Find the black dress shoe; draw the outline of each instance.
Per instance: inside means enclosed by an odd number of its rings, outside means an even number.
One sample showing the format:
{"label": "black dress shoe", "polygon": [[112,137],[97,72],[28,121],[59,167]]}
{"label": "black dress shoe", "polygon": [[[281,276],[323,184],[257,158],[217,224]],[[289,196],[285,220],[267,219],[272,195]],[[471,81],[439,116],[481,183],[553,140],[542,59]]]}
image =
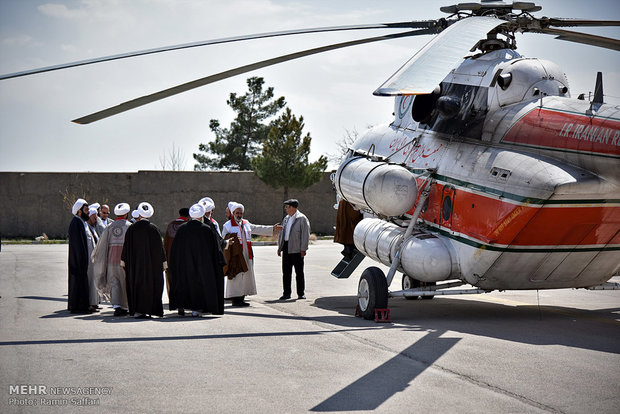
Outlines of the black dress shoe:
{"label": "black dress shoe", "polygon": [[135,319],[147,319],[151,318],[149,316],[144,314],[141,314],[137,316],[136,315]]}
{"label": "black dress shoe", "polygon": [[185,316],[185,312],[183,308],[179,308],[177,313],[178,313],[179,316]]}
{"label": "black dress shoe", "polygon": [[247,302],[243,301],[233,301],[232,306],[237,307],[244,307],[249,306],[251,305]]}
{"label": "black dress shoe", "polygon": [[298,296],[298,299],[306,299],[306,296],[305,295],[302,295]]}
{"label": "black dress shoe", "polygon": [[128,311],[124,309],[120,308],[115,308],[114,312],[114,316],[124,316],[128,314]]}
{"label": "black dress shoe", "polygon": [[284,295],[280,297],[279,300],[287,300],[291,298],[291,296],[289,295]]}

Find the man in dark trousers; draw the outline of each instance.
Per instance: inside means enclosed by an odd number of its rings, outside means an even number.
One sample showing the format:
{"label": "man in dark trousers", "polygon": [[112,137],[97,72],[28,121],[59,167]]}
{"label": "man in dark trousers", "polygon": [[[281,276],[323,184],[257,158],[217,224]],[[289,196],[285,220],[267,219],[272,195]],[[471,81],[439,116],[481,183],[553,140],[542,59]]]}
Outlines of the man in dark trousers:
{"label": "man in dark trousers", "polygon": [[222,254],[216,235],[212,228],[203,222],[205,211],[204,205],[196,204],[190,208],[191,220],[180,226],[173,241],[169,260],[171,277],[169,309],[173,310],[177,308],[192,309],[192,316],[198,316],[199,312],[217,314],[224,314],[224,278],[223,267],[226,263]]}
{"label": "man in dark trousers", "polygon": [[285,210],[287,214],[282,221],[282,230],[279,236],[277,254],[282,257],[283,287],[283,294],[279,300],[285,300],[290,299],[291,295],[292,268],[295,267],[296,281],[296,287],[298,299],[305,299],[304,258],[308,248],[310,232],[310,226],[307,217],[298,210],[298,200],[294,199],[290,199],[284,202]]}
{"label": "man in dark trousers", "polygon": [[167,265],[162,239],[158,228],[149,221],[154,212],[153,207],[148,202],[141,202],[137,209],[140,219],[128,228],[125,237],[121,258],[121,265],[126,271],[126,286],[129,311],[130,315],[136,314],[136,319],[146,319],[154,315],[162,317],[163,313],[162,297],[164,281],[163,272]]}
{"label": "man in dark trousers", "polygon": [[68,264],[68,310],[72,313],[77,313],[82,314],[91,313],[89,309],[89,292],[88,269],[89,261],[88,248],[86,236],[86,221],[88,218],[88,211],[89,205],[85,200],[80,198],[74,204],[72,208],[73,218],[70,224],[68,232],[69,245]]}

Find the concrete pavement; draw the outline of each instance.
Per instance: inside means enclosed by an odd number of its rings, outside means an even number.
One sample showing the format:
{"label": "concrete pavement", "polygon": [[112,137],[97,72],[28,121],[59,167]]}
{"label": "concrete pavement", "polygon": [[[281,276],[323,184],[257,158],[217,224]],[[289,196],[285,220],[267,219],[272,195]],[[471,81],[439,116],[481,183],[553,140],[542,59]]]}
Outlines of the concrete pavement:
{"label": "concrete pavement", "polygon": [[[620,291],[571,290],[510,292],[458,297],[438,297],[430,301],[389,300],[393,324],[380,324],[354,317],[357,281],[363,268],[374,264],[367,258],[349,280],[338,280],[328,275],[339,259],[338,246],[326,240],[312,244],[306,260],[307,300],[276,301],[281,294],[280,261],[273,246],[255,247],[258,296],[249,297],[251,308],[227,308],[222,317],[182,318],[167,310],[164,319],[142,320],[114,317],[108,305],[97,315],[71,315],[66,311],[67,245],[3,245],[0,254],[0,409],[1,413],[27,412],[175,412],[192,413],[263,412],[471,412],[482,413],[515,412],[616,413],[620,404]],[[393,287],[401,285],[398,275]]]}

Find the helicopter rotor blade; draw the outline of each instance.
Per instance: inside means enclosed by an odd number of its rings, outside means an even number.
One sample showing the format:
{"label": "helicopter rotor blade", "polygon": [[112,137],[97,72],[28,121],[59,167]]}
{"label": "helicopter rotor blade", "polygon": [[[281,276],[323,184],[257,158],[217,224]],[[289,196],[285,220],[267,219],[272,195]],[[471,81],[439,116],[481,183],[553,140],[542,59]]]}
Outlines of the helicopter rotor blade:
{"label": "helicopter rotor blade", "polygon": [[556,35],[556,39],[579,43],[620,51],[620,40],[606,37],[599,36],[578,32],[569,31],[561,29],[545,28],[536,31],[536,32],[553,35]]}
{"label": "helicopter rotor blade", "polygon": [[242,66],[179,85],[125,102],[120,104],[71,121],[80,124],[88,124],[147,104],[218,81],[244,73],[306,56],[357,45],[379,41],[421,35],[434,34],[443,29],[439,27],[423,29],[379,36],[332,44],[289,54]]}
{"label": "helicopter rotor blade", "polygon": [[548,20],[543,18],[543,21],[550,26],[561,27],[591,27],[614,26],[620,26],[620,21],[614,20],[594,20],[580,19],[558,18],[550,18]]}
{"label": "helicopter rotor blade", "polygon": [[0,80],[13,78],[85,65],[146,55],[203,46],[235,42],[258,39],[301,34],[341,31],[363,30],[368,29],[429,28],[437,26],[437,21],[433,20],[426,20],[424,21],[418,21],[385,23],[322,27],[271,32],[216,39],[195,42],[161,47],[90,59],[55,65],[2,75],[0,75]]}

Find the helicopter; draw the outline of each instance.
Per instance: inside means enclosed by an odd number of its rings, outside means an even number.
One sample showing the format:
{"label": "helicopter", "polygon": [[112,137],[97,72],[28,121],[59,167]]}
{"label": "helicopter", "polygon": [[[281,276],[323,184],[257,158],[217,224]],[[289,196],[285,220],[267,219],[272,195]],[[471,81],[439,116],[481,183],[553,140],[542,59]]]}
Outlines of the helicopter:
{"label": "helicopter", "polygon": [[[254,70],[306,56],[355,45],[411,36],[434,35],[433,39],[373,93],[378,96],[394,96],[394,120],[388,124],[374,127],[355,142],[332,179],[338,195],[357,209],[373,214],[355,227],[354,238],[358,254],[355,260],[342,262],[336,277],[347,277],[365,256],[389,267],[387,275],[375,265],[364,270],[357,288],[359,314],[367,319],[377,318],[377,310],[386,309],[389,297],[430,298],[439,295],[483,293],[495,290],[577,288],[616,289],[620,286],[607,282],[620,269],[620,177],[618,170],[620,154],[620,116],[618,107],[604,103],[602,75],[597,78],[594,97],[572,99],[567,78],[558,66],[542,59],[524,58],[517,51],[515,33],[528,32],[552,35],[559,39],[620,51],[619,40],[562,29],[566,27],[619,26],[619,21],[534,17],[542,8],[531,2],[482,1],[478,3],[461,3],[440,8],[447,16],[431,20],[290,30],[191,43],[98,58],[0,76],[5,79],[153,53],[254,39],[333,31],[384,29],[407,29],[397,33],[327,45],[242,66],[151,94],[73,120],[78,124],[88,124],[191,89]],[[389,291],[396,272],[402,273],[401,291]],[[458,289],[469,284],[473,289]]]}

